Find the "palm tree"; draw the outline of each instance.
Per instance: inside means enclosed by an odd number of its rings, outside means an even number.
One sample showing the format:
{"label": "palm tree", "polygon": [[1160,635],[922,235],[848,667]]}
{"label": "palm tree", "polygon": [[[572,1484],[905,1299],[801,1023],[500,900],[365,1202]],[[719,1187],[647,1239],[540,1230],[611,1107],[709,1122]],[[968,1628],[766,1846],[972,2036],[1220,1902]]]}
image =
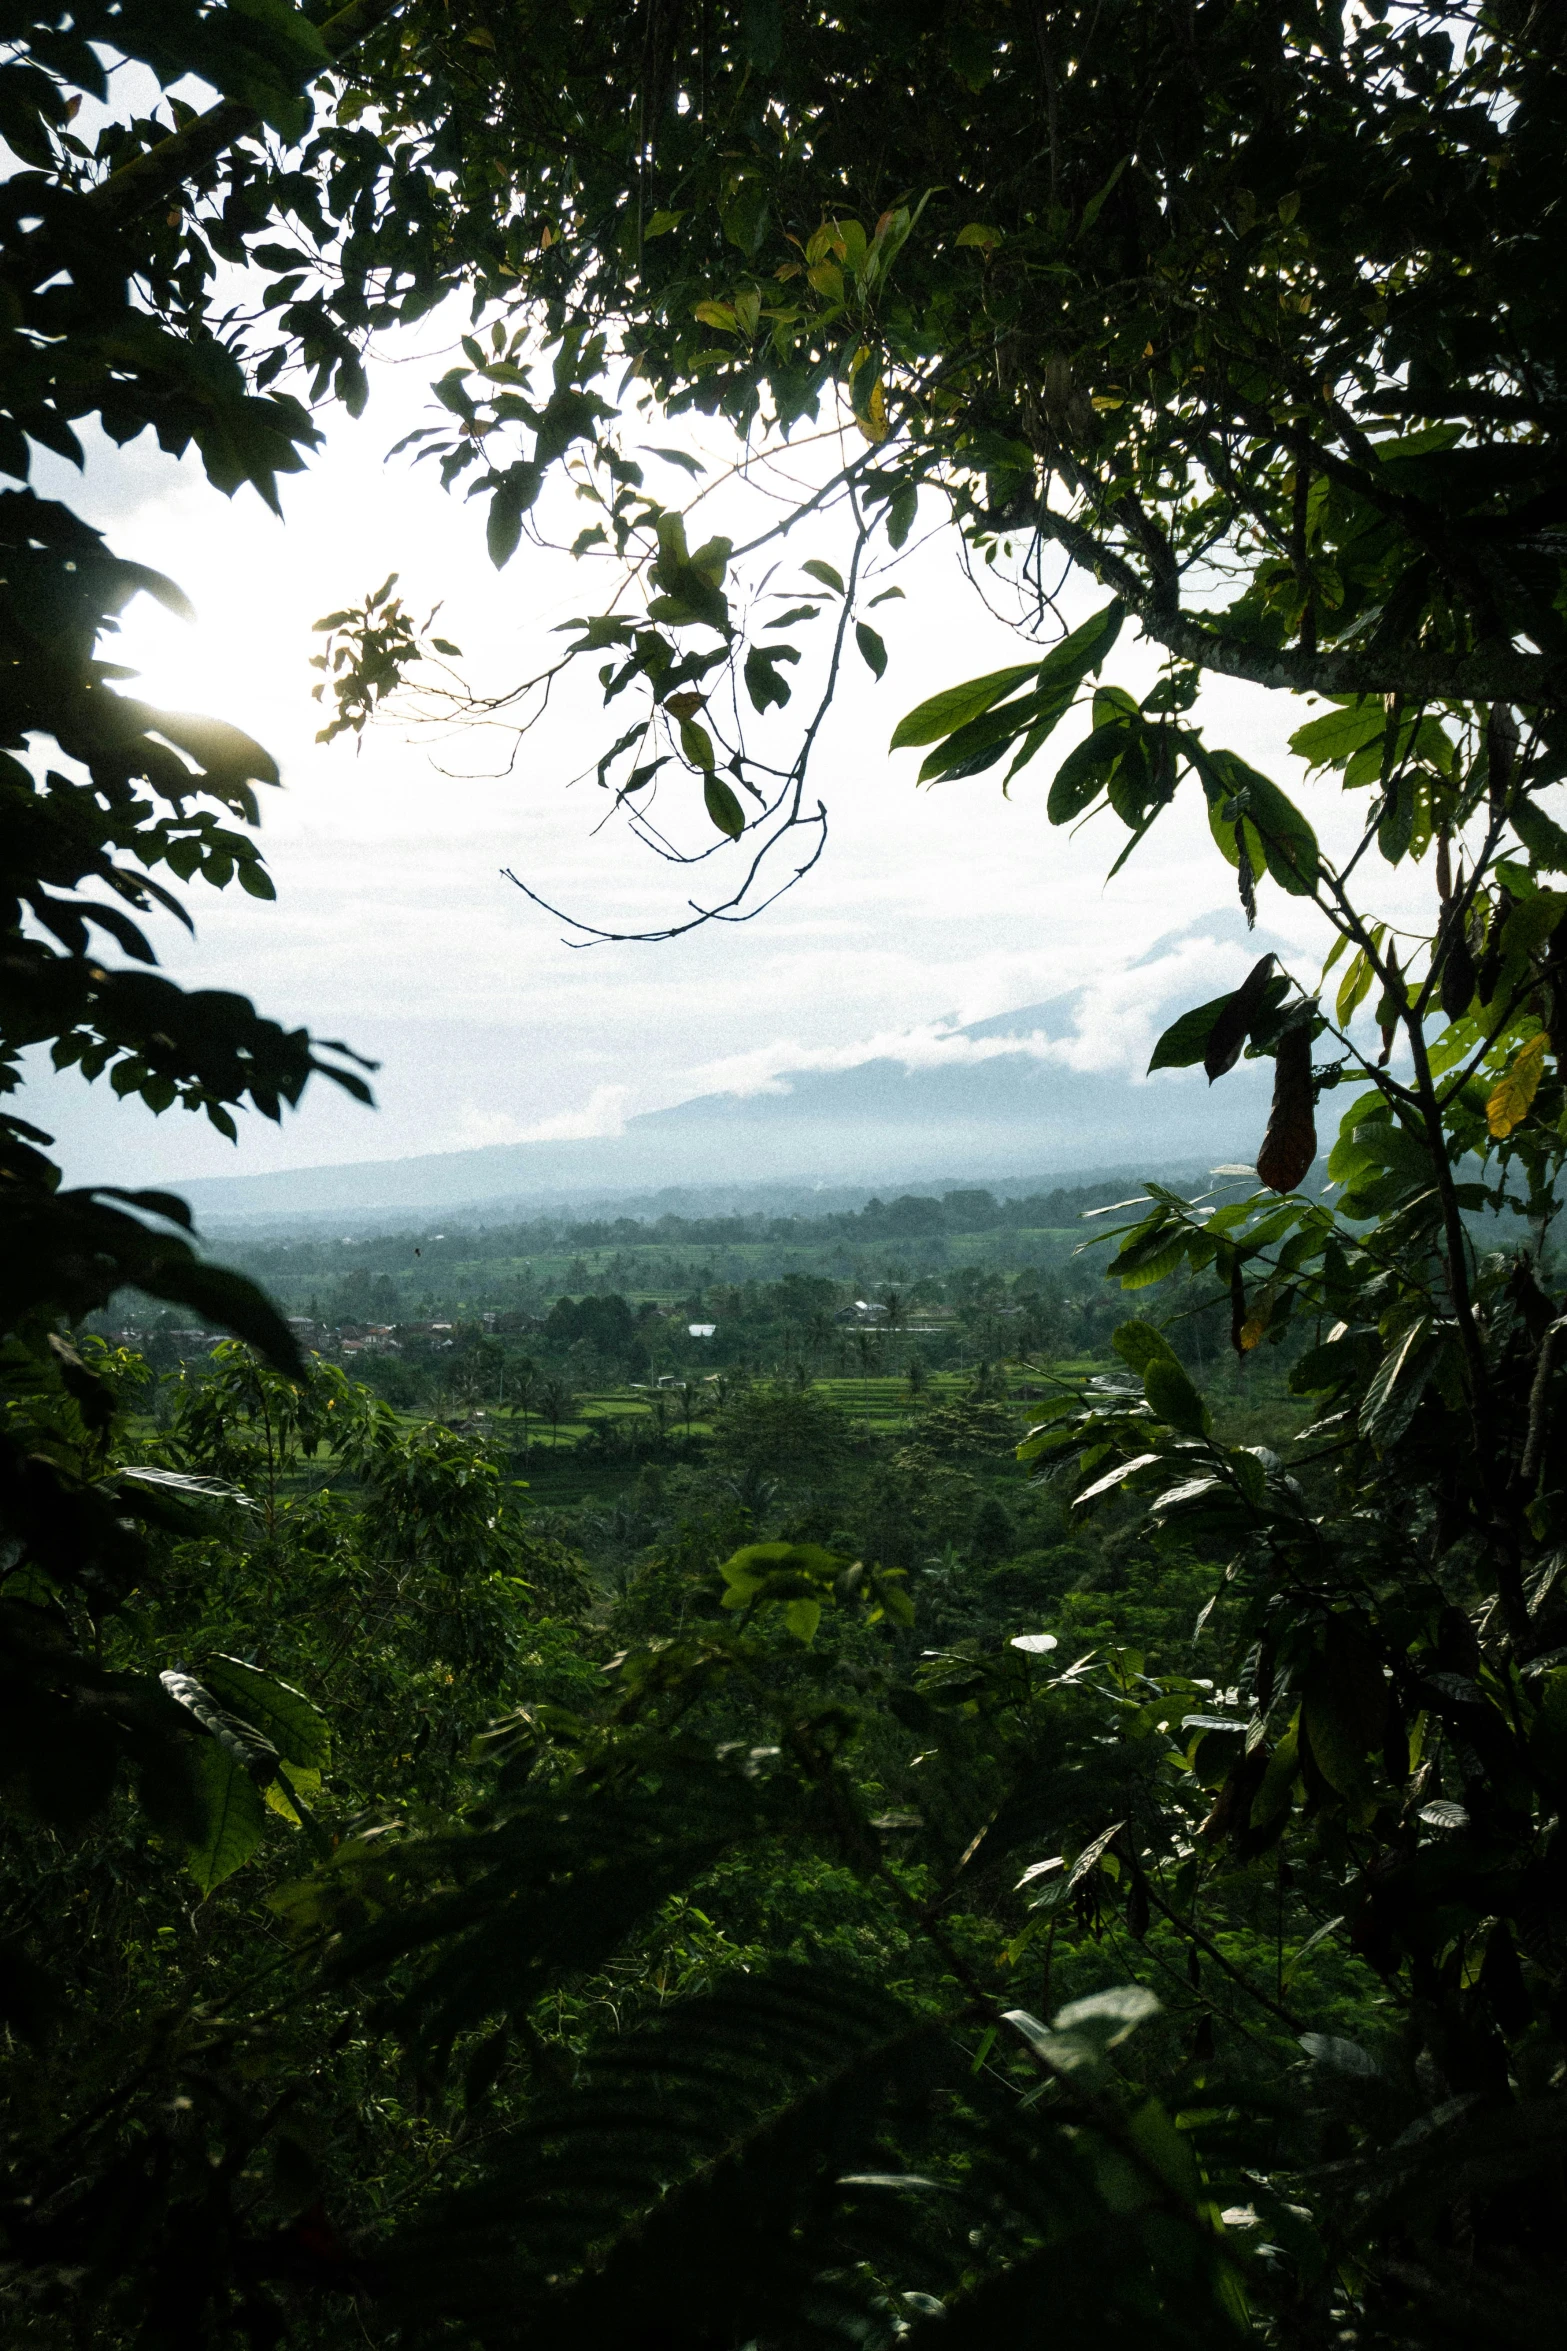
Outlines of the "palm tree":
{"label": "palm tree", "polygon": [[561,1423],[572,1418],[576,1410],[577,1400],[565,1382],[559,1379],[550,1379],[540,1390],[537,1401],[540,1411],[550,1422],[552,1446],[558,1441],[558,1430]]}
{"label": "palm tree", "polygon": [[513,1414],[520,1412],[522,1417],[524,1450],[528,1448],[529,1438],[528,1416],[530,1410],[538,1401],[542,1383],[538,1366],[530,1359],[525,1358],[513,1366]]}

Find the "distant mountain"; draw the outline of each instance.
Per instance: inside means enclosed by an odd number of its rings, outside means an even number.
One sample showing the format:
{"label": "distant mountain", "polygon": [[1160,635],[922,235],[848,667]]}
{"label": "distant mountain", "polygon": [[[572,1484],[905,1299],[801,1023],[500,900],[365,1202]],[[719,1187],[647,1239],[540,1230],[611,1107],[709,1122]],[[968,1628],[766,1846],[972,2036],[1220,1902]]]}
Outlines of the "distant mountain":
{"label": "distant mountain", "polygon": [[630,1119],[618,1135],[578,1141],[543,1141],[251,1176],[196,1180],[178,1187],[206,1225],[327,1215],[384,1217],[399,1211],[495,1211],[681,1188],[706,1192],[717,1186],[887,1187],[1045,1175],[1058,1179],[1119,1166],[1147,1169],[1254,1157],[1266,1123],[1270,1066],[1244,1063],[1211,1093],[1199,1070],[1140,1076],[1153,1036],[1185,1006],[1233,985],[1264,943],[1217,917],[1161,945],[1111,982],[981,1021],[911,1036],[905,1054],[878,1055],[840,1067],[786,1071],[763,1092],[709,1094]]}

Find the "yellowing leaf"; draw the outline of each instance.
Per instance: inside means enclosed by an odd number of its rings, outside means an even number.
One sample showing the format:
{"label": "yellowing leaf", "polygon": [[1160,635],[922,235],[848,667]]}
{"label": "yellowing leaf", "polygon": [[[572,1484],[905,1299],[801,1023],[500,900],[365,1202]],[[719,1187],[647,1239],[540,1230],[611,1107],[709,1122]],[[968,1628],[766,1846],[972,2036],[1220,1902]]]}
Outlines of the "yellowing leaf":
{"label": "yellowing leaf", "polygon": [[[264,1789],[264,1799],[267,1806],[296,1828],[302,1825],[299,1814],[290,1798],[289,1788],[279,1779],[272,1782]],[[303,1799],[313,1798],[319,1791],[323,1782],[320,1772],[301,1766],[290,1767],[288,1778],[293,1793]]]}
{"label": "yellowing leaf", "polygon": [[980,224],[968,224],[958,234],[954,243],[959,247],[978,248],[987,254],[1003,241],[1001,230]]}
{"label": "yellowing leaf", "polygon": [[1488,1129],[1493,1139],[1505,1140],[1528,1115],[1543,1073],[1544,1059],[1551,1042],[1549,1035],[1542,1030],[1524,1045],[1486,1103]]}
{"label": "yellowing leaf", "polygon": [[1370,991],[1373,978],[1372,967],[1364,951],[1357,950],[1340,985],[1336,1003],[1337,1023],[1342,1027],[1347,1026],[1355,1011]]}
{"label": "yellowing leaf", "polygon": [[697,320],[722,331],[735,332],[737,324],[735,310],[726,304],[710,300],[705,300],[694,306],[694,315]]}
{"label": "yellowing leaf", "polygon": [[887,438],[889,428],[887,419],[884,386],[879,377],[871,388],[864,413],[858,414],[856,420],[862,433],[874,446]]}

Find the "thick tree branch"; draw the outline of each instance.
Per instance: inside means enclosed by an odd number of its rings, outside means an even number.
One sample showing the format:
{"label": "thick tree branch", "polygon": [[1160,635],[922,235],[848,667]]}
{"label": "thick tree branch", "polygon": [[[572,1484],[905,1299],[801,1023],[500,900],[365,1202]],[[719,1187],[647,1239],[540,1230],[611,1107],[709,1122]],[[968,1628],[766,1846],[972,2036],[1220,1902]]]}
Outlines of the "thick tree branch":
{"label": "thick tree branch", "polygon": [[1466,655],[1426,654],[1398,647],[1384,655],[1356,649],[1342,651],[1271,648],[1226,632],[1220,621],[1175,610],[1131,563],[1075,518],[1047,509],[1039,515],[1039,530],[1114,590],[1138,619],[1146,635],[1179,658],[1214,672],[1272,688],[1331,697],[1401,693],[1410,701],[1499,701],[1529,706],[1567,701],[1567,662],[1492,645]]}

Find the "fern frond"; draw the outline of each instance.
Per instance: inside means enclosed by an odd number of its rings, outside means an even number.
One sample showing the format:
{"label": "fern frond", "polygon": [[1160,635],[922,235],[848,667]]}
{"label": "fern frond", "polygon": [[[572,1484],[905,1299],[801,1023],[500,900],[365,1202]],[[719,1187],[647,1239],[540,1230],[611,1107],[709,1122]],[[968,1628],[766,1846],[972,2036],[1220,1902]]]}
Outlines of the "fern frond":
{"label": "fern frond", "polygon": [[388,2250],[383,2270],[405,2326],[475,2325],[487,2343],[524,2340],[536,2351],[626,2351],[646,2341],[655,2311],[678,2321],[681,2342],[730,2345],[773,2336],[786,2312],[791,2344],[863,2342],[874,2296],[871,2252],[900,2252],[907,2198],[870,2194],[851,2176],[870,2165],[899,2166],[888,2137],[957,2065],[938,2021],[916,2016],[877,1988],[833,1972],[779,1969],[680,2004],[594,2057],[573,2096],[540,2112],[509,2140],[484,2181],[454,2197]]}

